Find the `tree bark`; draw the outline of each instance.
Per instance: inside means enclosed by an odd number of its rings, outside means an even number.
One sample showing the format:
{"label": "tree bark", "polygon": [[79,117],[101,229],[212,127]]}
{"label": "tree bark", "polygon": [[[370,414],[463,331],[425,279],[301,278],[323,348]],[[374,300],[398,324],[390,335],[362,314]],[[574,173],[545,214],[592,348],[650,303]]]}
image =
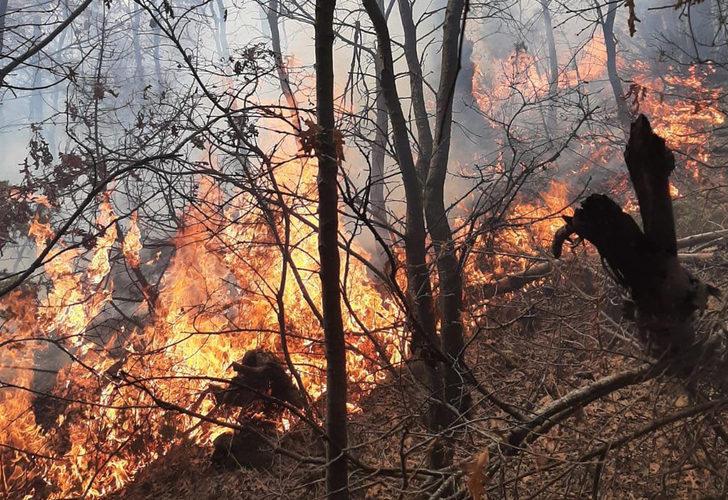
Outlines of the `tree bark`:
{"label": "tree bark", "polygon": [[[38,51],[31,60],[34,67],[30,93],[29,118],[30,122],[39,124],[43,119],[43,108],[44,110],[42,95],[43,75],[41,65],[41,55]],[[34,38],[39,40],[41,32],[40,20],[34,19]]]}
{"label": "tree bark", "polygon": [[408,292],[416,313],[412,342],[412,350],[417,351],[436,343],[436,322],[432,297],[432,292],[426,260],[426,234],[423,210],[422,187],[416,170],[410,145],[407,126],[396,86],[388,27],[376,0],[364,0],[363,4],[371,19],[378,37],[379,53],[381,58],[379,80],[392,125],[392,134],[395,151],[402,176],[405,191],[406,207],[405,246],[407,264]]}
{"label": "tree bark", "polygon": [[[388,131],[388,120],[385,95],[382,90],[381,81],[377,77],[376,86],[375,115],[375,135],[372,147],[370,182],[371,186],[370,198],[372,215],[374,220],[378,225],[377,230],[383,241],[389,241],[389,234],[387,230],[388,223],[387,218],[384,191],[384,169]],[[375,62],[375,70],[377,75],[381,74],[381,54]],[[383,8],[383,2],[380,0],[378,5],[381,12]],[[377,49],[378,55],[381,48],[379,43]]]}
{"label": "tree bark", "polygon": [[142,87],[145,77],[143,63],[143,57],[140,38],[140,27],[141,11],[134,11],[133,6],[130,9],[130,14],[132,17],[132,35],[135,64],[135,77]]}
{"label": "tree bark", "polygon": [[226,63],[230,57],[229,45],[227,40],[226,17],[226,9],[223,0],[216,0],[217,13],[212,15],[215,16],[217,28],[216,31],[217,31],[216,35],[218,39],[218,43],[220,47],[220,56]]}
{"label": "tree bark", "polygon": [[322,291],[323,324],[327,365],[327,404],[326,427],[328,436],[326,478],[328,499],[345,499],[349,497],[348,480],[348,466],[346,457],[347,439],[347,411],[346,407],[347,391],[346,356],[339,281],[340,259],[338,248],[338,191],[337,178],[339,162],[335,138],[333,45],[335,36],[333,28],[335,0],[317,0],[315,11],[316,106],[318,125],[317,155],[318,163],[319,227],[318,242]]}
{"label": "tree bark", "polygon": [[711,56],[715,48],[715,42],[718,34],[714,25],[714,21],[717,17],[711,10],[712,2],[688,3],[687,12],[687,24],[689,32],[688,37],[692,44],[695,61],[699,63],[705,63]]}
{"label": "tree bark", "polygon": [[7,15],[8,0],[0,0],[0,55],[2,55],[4,47],[5,20]]}
{"label": "tree bark", "polygon": [[163,84],[163,80],[161,64],[161,45],[162,41],[161,28],[155,19],[152,19],[152,26],[154,41],[154,55],[155,73],[157,81],[158,87],[161,88]]}
{"label": "tree bark", "polygon": [[461,312],[463,304],[463,292],[461,271],[445,207],[444,188],[448,167],[452,122],[452,108],[456,81],[460,66],[459,51],[461,36],[461,22],[465,4],[465,0],[449,0],[446,10],[444,23],[440,80],[437,95],[434,150],[430,163],[425,188],[425,214],[428,228],[434,247],[440,287],[439,303],[443,352],[449,357],[446,373],[446,395],[451,404],[460,409],[466,409],[470,403],[469,397],[464,392],[463,377],[459,370],[464,354],[464,336]]}
{"label": "tree bark", "polygon": [[400,14],[404,35],[404,53],[408,68],[413,112],[415,116],[415,122],[419,147],[416,168],[422,182],[426,181],[433,148],[433,140],[424,95],[424,80],[422,74],[422,66],[418,55],[417,44],[417,33],[409,0],[398,0]]}
{"label": "tree bark", "polygon": [[616,41],[614,33],[614,23],[618,5],[610,5],[606,17],[602,15],[601,7],[597,3],[597,10],[600,24],[602,28],[607,59],[607,69],[608,77],[616,103],[617,109],[617,117],[621,127],[625,134],[630,130],[631,116],[630,110],[625,98],[617,68]]}
{"label": "tree bark", "polygon": [[278,78],[281,90],[291,111],[291,115],[294,127],[299,134],[301,130],[301,124],[299,115],[297,102],[293,91],[291,87],[289,75],[283,59],[280,40],[279,21],[279,0],[270,0],[266,9],[266,16],[270,32],[272,49]]}

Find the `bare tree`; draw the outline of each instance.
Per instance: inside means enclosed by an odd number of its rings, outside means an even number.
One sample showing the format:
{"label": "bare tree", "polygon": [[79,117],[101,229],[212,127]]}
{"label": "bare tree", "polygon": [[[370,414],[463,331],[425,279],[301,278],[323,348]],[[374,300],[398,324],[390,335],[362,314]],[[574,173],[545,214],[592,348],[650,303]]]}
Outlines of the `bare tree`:
{"label": "bare tree", "polygon": [[449,356],[446,378],[446,391],[449,401],[459,408],[466,409],[469,405],[469,397],[464,389],[461,371],[465,348],[462,315],[463,301],[462,270],[459,263],[445,205],[445,184],[448,171],[452,125],[452,112],[456,81],[460,66],[460,48],[464,35],[463,27],[466,2],[462,0],[450,0],[447,5],[444,21],[440,77],[437,95],[433,154],[430,162],[425,184],[425,214],[429,233],[433,242],[440,285],[439,298],[441,321],[442,350]]}
{"label": "bare tree", "polygon": [[333,25],[335,2],[318,0],[316,6],[315,38],[316,56],[316,83],[318,131],[317,137],[318,181],[318,215],[319,219],[318,244],[321,268],[323,327],[325,336],[327,369],[327,404],[326,427],[328,435],[327,444],[327,497],[333,499],[344,499],[349,497],[348,485],[347,448],[347,382],[346,355],[339,283],[340,263],[338,241],[338,187],[337,179],[340,159],[337,150],[334,111],[334,80],[333,47],[335,37]]}
{"label": "bare tree", "polygon": [[549,4],[549,0],[540,0],[544,22],[544,26],[548,50],[549,74],[549,94],[552,104],[549,108],[548,119],[548,134],[554,134],[556,126],[556,110],[555,101],[558,91],[559,67],[553,26]]}
{"label": "bare tree", "polygon": [[608,11],[604,17],[601,6],[597,4],[597,10],[600,24],[604,38],[604,42],[607,55],[607,71],[610,84],[614,97],[617,109],[617,117],[622,129],[626,134],[629,129],[629,125],[631,121],[631,114],[628,107],[617,68],[617,53],[616,40],[614,30],[614,24],[618,6],[616,5],[607,5]]}

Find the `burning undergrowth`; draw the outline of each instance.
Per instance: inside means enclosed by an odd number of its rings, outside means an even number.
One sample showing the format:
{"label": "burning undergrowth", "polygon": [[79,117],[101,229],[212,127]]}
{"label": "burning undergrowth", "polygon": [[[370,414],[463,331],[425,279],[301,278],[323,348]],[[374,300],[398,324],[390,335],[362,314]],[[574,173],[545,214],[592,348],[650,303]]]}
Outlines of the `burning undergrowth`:
{"label": "burning undergrowth", "polygon": [[[11,496],[34,495],[53,496],[102,495],[119,488],[139,471],[183,439],[202,444],[211,442],[222,429],[207,423],[197,424],[192,415],[214,415],[218,420],[235,422],[234,411],[218,408],[210,386],[231,377],[230,365],[252,349],[267,349],[285,359],[290,375],[302,384],[308,398],[316,401],[325,390],[320,323],[315,312],[302,297],[302,289],[313,305],[319,302],[319,284],[316,278],[315,230],[306,219],[290,224],[290,246],[282,252],[270,229],[241,202],[243,196],[228,198],[209,177],[199,179],[196,201],[184,211],[181,229],[171,238],[172,254],[166,261],[143,247],[144,233],[135,214],[123,225],[114,211],[111,191],[101,198],[94,228],[99,232],[88,250],[60,245],[44,266],[47,286],[16,290],[1,303],[5,330],[1,428],[5,429],[2,472]],[[383,376],[382,368],[401,359],[405,339],[401,329],[402,314],[395,302],[383,297],[371,284],[364,264],[352,260],[343,279],[351,306],[346,315],[349,375],[353,390],[351,409],[356,409],[358,397]],[[34,356],[53,350],[58,373],[47,374],[46,393],[37,389]],[[39,250],[55,235],[50,225],[36,219],[30,228]],[[115,290],[114,283],[125,275],[134,281],[135,295],[129,297],[130,289]],[[296,417],[286,413],[275,424],[283,432]],[[167,401],[191,413],[186,415],[160,409]],[[139,279],[163,268],[158,285]],[[45,406],[41,400],[56,400]]]}

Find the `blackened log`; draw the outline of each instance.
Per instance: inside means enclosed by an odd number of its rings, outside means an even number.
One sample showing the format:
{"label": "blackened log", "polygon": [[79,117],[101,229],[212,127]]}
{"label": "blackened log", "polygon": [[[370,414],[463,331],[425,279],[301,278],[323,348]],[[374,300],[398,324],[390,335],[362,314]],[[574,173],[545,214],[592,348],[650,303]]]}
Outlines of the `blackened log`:
{"label": "blackened log", "polygon": [[[645,264],[654,264],[654,260],[647,260],[654,251],[635,221],[607,196],[600,194],[594,194],[589,196],[575,212],[573,217],[564,217],[567,224],[557,232],[560,240],[562,234],[575,234],[591,242],[597,249],[620,284],[627,287],[640,289],[639,283],[651,279],[655,273],[650,269],[645,269]],[[555,254],[560,255],[560,248]]]}

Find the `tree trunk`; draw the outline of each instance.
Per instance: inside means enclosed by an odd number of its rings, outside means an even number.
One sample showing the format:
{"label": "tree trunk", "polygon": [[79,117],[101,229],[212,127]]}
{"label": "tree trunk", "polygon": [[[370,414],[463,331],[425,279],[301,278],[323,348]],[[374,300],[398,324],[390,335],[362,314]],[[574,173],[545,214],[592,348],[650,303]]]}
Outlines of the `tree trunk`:
{"label": "tree trunk", "polygon": [[448,400],[457,408],[466,409],[470,403],[469,397],[463,392],[464,388],[463,379],[459,369],[464,353],[464,336],[461,312],[463,303],[461,270],[455,251],[454,243],[445,208],[444,188],[448,167],[452,120],[452,107],[456,80],[460,65],[459,50],[461,33],[460,26],[464,8],[464,0],[450,0],[446,9],[443,38],[440,80],[437,94],[435,146],[428,173],[425,188],[425,214],[428,228],[434,247],[440,286],[439,300],[443,351],[449,358],[446,373],[446,392]]}
{"label": "tree trunk", "polygon": [[392,124],[392,134],[395,151],[402,176],[405,191],[406,207],[405,245],[407,264],[408,292],[415,307],[416,323],[413,327],[412,350],[417,351],[436,343],[436,323],[432,293],[426,261],[426,234],[423,210],[422,187],[416,170],[410,145],[407,125],[396,87],[389,33],[385,20],[376,0],[364,0],[363,4],[372,20],[377,35],[381,60],[379,66],[379,81]]}
{"label": "tree trunk", "polygon": [[629,107],[626,101],[617,69],[616,42],[614,34],[614,23],[618,6],[615,4],[610,6],[605,19],[602,14],[601,7],[597,6],[600,23],[602,29],[607,57],[607,67],[608,77],[616,103],[617,109],[617,117],[621,127],[625,134],[630,130],[631,114]]}
{"label": "tree trunk", "polygon": [[[373,24],[378,40],[380,61],[378,65],[379,71],[379,81],[392,124],[394,145],[405,189],[406,209],[405,248],[407,263],[408,293],[413,307],[411,352],[416,355],[422,354],[426,380],[425,384],[433,394],[435,401],[441,401],[444,396],[439,366],[439,345],[436,333],[436,322],[432,292],[426,260],[425,225],[423,216],[422,189],[411,151],[406,121],[396,87],[390,38],[386,21],[378,5],[376,0],[363,0],[363,4]],[[442,405],[435,403],[428,412],[427,423],[429,430],[436,433],[442,429],[444,421],[444,410]],[[431,454],[430,461],[433,468],[439,468],[445,465],[444,450],[438,444]]]}
{"label": "tree trunk", "polygon": [[[63,134],[63,128],[55,122],[53,115],[59,111],[59,102],[62,85],[54,84],[51,102],[51,111],[52,119],[48,129],[48,143],[50,152],[57,156],[58,150],[58,141],[57,137],[59,127]],[[68,31],[64,30],[60,35],[56,44],[56,62],[62,65],[65,61],[65,51],[66,39],[68,36]],[[70,9],[65,1],[62,8],[66,15],[70,15]]]}
{"label": "tree trunk", "polygon": [[715,21],[717,17],[712,11],[712,2],[700,2],[702,3],[688,4],[688,12],[687,21],[689,32],[689,38],[692,42],[695,61],[701,63],[705,63],[714,54],[715,42],[718,38],[718,34],[716,30]]}
{"label": "tree trunk", "polygon": [[[0,58],[3,54],[4,46],[5,22],[6,17],[8,14],[8,0],[0,0]],[[5,112],[5,106],[0,106],[0,123],[6,123],[4,114]],[[5,147],[4,139],[0,144],[0,147]],[[0,80],[0,84],[2,84],[2,80]]]}
{"label": "tree trunk", "polygon": [[327,403],[326,430],[328,435],[326,479],[328,499],[345,499],[349,497],[348,482],[348,466],[345,454],[347,445],[347,411],[346,407],[347,391],[346,356],[339,281],[340,259],[338,248],[338,188],[337,184],[338,162],[335,140],[333,44],[334,38],[333,21],[335,2],[330,0],[317,0],[315,12],[316,108],[319,131],[317,143],[319,205],[318,206],[319,227],[318,242],[322,291],[323,325],[325,337],[327,368]]}
{"label": "tree trunk", "polygon": [[408,134],[407,125],[396,88],[389,34],[386,22],[375,0],[364,0],[363,4],[372,20],[377,35],[381,60],[379,66],[379,81],[392,124],[394,145],[404,184],[406,203],[405,247],[407,263],[408,293],[414,305],[416,323],[413,326],[412,351],[418,351],[436,343],[434,306],[432,300],[432,293],[426,261],[425,226],[423,215],[422,190],[413,159]]}
{"label": "tree trunk", "polygon": [[266,16],[270,32],[272,49],[276,66],[277,74],[281,90],[291,111],[291,115],[294,127],[299,134],[301,130],[301,126],[296,99],[290,84],[289,75],[282,56],[282,50],[280,41],[279,20],[279,0],[270,0],[266,9]]}
{"label": "tree trunk", "polygon": [[161,66],[161,45],[162,41],[161,34],[161,29],[159,25],[156,20],[152,19],[152,25],[154,36],[154,54],[155,72],[157,80],[158,87],[161,88],[163,84],[163,80]]}
{"label": "tree trunk", "polygon": [[4,47],[4,43],[5,21],[7,13],[8,0],[0,0],[0,55],[2,55]]}
{"label": "tree trunk", "polygon": [[549,55],[549,102],[547,132],[548,137],[552,138],[554,134],[557,125],[555,100],[558,92],[558,61],[551,15],[549,9],[549,0],[540,0],[544,22],[545,31]]}
{"label": "tree trunk", "polygon": [[227,40],[226,19],[226,9],[223,0],[216,0],[217,13],[216,18],[218,43],[220,47],[220,55],[224,62],[228,61],[230,57],[229,45]]}
{"label": "tree trunk", "polygon": [[[43,119],[43,104],[42,94],[43,90],[39,88],[43,85],[43,76],[41,66],[41,53],[37,52],[31,60],[34,67],[32,81],[30,85],[31,89],[29,112],[29,118],[32,123],[40,123]],[[41,34],[40,21],[36,18],[33,22],[34,26],[34,40],[40,39]]]}
{"label": "tree trunk", "polygon": [[433,140],[424,97],[424,82],[422,74],[422,65],[419,59],[417,48],[417,33],[409,0],[399,0],[398,3],[404,35],[404,53],[408,68],[413,112],[415,116],[419,149],[416,168],[423,185],[426,180],[433,149]]}
{"label": "tree trunk", "polygon": [[[375,118],[375,135],[372,147],[370,181],[371,185],[370,198],[372,216],[377,226],[377,231],[383,241],[389,242],[388,224],[384,192],[384,169],[388,131],[388,119],[385,99],[379,78],[376,83]],[[375,70],[377,75],[381,74],[381,55],[375,62]],[[381,0],[379,4],[380,11],[384,8]],[[380,51],[379,45],[376,51]]]}
{"label": "tree trunk", "polygon": [[134,11],[133,6],[130,13],[132,17],[132,34],[135,65],[135,77],[139,85],[143,88],[145,75],[144,73],[143,60],[143,56],[141,47],[140,32],[141,11]]}

